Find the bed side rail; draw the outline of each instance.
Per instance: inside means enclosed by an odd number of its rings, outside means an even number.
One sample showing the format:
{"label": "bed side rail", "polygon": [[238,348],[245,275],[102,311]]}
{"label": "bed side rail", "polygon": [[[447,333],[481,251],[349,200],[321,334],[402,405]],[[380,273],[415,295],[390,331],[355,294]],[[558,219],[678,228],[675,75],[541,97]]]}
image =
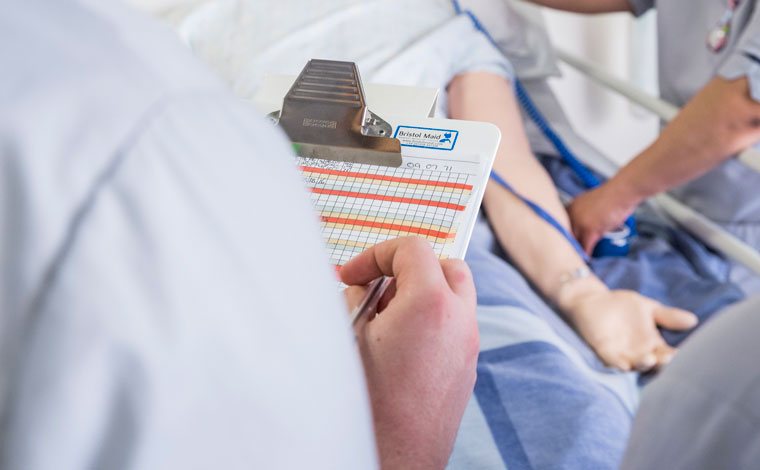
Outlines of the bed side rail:
{"label": "bed side rail", "polygon": [[[557,56],[564,62],[604,87],[625,97],[634,103],[651,112],[663,120],[668,122],[674,118],[680,109],[674,105],[641,90],[627,82],[614,76],[597,65],[579,58],[561,49],[555,48]],[[749,167],[760,172],[760,151],[751,147],[744,151],[738,156],[739,160]]]}

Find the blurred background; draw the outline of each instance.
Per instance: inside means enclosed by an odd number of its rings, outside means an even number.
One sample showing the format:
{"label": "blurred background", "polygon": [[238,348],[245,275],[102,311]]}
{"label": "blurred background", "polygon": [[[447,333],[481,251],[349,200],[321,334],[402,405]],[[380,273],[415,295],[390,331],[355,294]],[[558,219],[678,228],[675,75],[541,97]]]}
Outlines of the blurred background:
{"label": "blurred background", "polygon": [[[652,95],[657,95],[656,12],[651,11],[637,19],[626,13],[602,15],[592,17],[543,9],[548,31],[554,45],[574,55],[595,63],[622,79],[629,81]],[[625,163],[656,138],[659,128],[659,120],[650,113],[607,91],[564,63],[560,63],[563,77],[550,79],[550,83],[576,131],[617,162]]]}

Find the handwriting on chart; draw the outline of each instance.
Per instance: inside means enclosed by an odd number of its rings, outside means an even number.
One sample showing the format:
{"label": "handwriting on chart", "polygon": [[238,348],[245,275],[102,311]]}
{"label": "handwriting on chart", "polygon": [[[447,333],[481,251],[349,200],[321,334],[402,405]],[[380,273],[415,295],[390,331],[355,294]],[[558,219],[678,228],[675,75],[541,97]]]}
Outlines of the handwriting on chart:
{"label": "handwriting on chart", "polygon": [[297,162],[299,166],[326,169],[338,171],[350,171],[357,164],[350,162],[332,160],[318,159],[313,158],[297,157]]}
{"label": "handwriting on chart", "polygon": [[449,164],[437,163],[424,163],[409,161],[405,162],[405,167],[409,169],[418,170],[442,171],[449,172],[453,171],[453,166]]}
{"label": "handwriting on chart", "polygon": [[[451,173],[449,172],[460,171],[455,165],[450,162],[440,161],[421,161],[411,157],[405,157],[401,169],[429,171]],[[348,172],[363,164],[341,161],[317,159],[301,157],[297,157],[298,165],[302,166]],[[306,182],[319,185],[324,182],[311,181]]]}

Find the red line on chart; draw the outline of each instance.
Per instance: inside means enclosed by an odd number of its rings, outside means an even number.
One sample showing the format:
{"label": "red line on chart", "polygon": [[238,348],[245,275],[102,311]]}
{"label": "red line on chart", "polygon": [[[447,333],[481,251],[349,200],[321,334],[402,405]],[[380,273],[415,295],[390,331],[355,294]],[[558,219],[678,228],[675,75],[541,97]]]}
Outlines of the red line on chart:
{"label": "red line on chart", "polygon": [[322,217],[322,222],[351,225],[399,231],[407,233],[414,233],[422,235],[448,239],[455,237],[456,233],[449,233],[441,231],[432,230],[419,227],[368,221],[364,220],[329,217]]}
{"label": "red line on chart", "polygon": [[370,179],[403,183],[427,185],[468,190],[472,190],[474,186],[458,183],[454,183],[438,181],[417,179],[381,175],[353,172],[349,172],[319,168],[301,166],[301,171],[307,171],[316,173]]}
{"label": "red line on chart", "polygon": [[465,206],[449,203],[409,198],[362,193],[345,191],[331,190],[319,188],[311,188],[311,191],[320,194],[325,194],[338,196],[362,198],[404,203],[423,205],[438,207],[460,211],[464,211],[466,207]]}

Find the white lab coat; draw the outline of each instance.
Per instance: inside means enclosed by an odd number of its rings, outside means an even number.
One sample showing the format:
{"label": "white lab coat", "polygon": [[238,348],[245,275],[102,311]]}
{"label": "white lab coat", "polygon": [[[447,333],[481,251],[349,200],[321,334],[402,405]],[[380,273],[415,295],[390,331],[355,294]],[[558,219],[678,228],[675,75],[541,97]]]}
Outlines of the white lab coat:
{"label": "white lab coat", "polygon": [[110,2],[31,0],[6,5],[0,23],[0,222],[0,469],[138,468],[143,469],[239,468],[354,469],[377,466],[368,400],[359,361],[308,199],[302,188],[284,139],[199,65],[167,29]]}

